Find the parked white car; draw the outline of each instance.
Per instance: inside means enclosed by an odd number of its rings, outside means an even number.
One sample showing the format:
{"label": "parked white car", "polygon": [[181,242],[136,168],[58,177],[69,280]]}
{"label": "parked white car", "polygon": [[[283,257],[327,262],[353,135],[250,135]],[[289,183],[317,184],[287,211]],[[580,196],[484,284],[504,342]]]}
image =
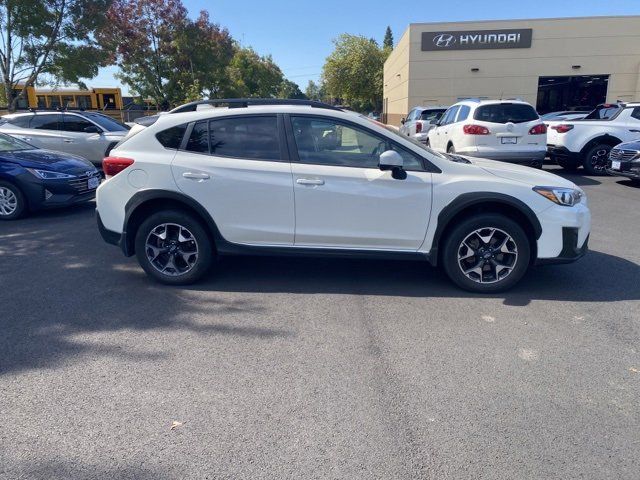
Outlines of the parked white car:
{"label": "parked white car", "polygon": [[582,165],[589,175],[600,175],[605,174],[609,161],[609,155],[613,147],[621,143],[640,139],[640,103],[630,103],[628,104],[605,104],[599,106],[585,118],[581,120],[553,122],[548,122],[549,129],[548,138],[548,151],[550,158],[567,170],[575,170]]}
{"label": "parked white car", "polygon": [[540,168],[546,155],[546,138],[547,128],[533,107],[526,102],[514,100],[471,100],[460,101],[449,108],[435,127],[428,132],[428,145],[436,151],[522,164]]}
{"label": "parked white car", "polygon": [[23,112],[6,115],[0,118],[0,132],[8,134],[35,146],[40,148],[68,153],[83,157],[91,162],[99,168],[103,159],[118,142],[123,139],[129,130],[128,126],[115,120],[108,116],[97,112],[79,111],[37,111],[35,112]]}
{"label": "parked white car", "polygon": [[401,125],[399,129],[400,133],[426,144],[428,141],[428,133],[440,119],[448,107],[440,106],[432,107],[414,107],[405,118],[401,119]]}
{"label": "parked white car", "polygon": [[103,164],[107,179],[97,191],[97,222],[104,240],[120,246],[126,256],[136,255],[141,266],[152,277],[166,284],[194,283],[210,269],[214,255],[239,254],[314,255],[424,260],[442,267],[458,286],[476,292],[496,292],[514,286],[532,264],[562,263],[578,259],[586,252],[590,227],[590,214],[584,192],[571,182],[550,173],[488,160],[472,160],[435,153],[425,146],[365,118],[316,102],[295,102],[292,106],[276,100],[244,100],[234,108],[160,115],[155,122],[117,146]]}

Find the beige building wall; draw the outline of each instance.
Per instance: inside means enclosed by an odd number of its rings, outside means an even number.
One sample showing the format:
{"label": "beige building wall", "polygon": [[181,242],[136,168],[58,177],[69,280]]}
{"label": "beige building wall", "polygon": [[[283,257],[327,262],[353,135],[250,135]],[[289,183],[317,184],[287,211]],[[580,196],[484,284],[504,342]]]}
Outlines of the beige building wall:
{"label": "beige building wall", "polygon": [[[462,97],[521,98],[536,106],[538,87],[538,77],[545,76],[610,75],[607,97],[607,101],[640,101],[640,16],[623,17],[596,17],[582,18],[411,24],[385,64],[384,71],[384,101],[388,123],[397,125],[414,105],[450,105]],[[512,29],[513,28],[533,28],[532,48],[473,50],[421,51],[421,32]]]}

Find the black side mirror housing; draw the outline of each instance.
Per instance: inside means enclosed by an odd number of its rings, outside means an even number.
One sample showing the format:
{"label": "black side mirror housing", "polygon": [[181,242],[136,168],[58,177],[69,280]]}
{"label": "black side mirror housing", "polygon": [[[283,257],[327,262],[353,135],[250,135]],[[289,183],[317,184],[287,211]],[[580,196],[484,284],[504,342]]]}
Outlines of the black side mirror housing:
{"label": "black side mirror housing", "polygon": [[403,117],[401,120],[401,124],[404,125],[406,123],[406,119]]}

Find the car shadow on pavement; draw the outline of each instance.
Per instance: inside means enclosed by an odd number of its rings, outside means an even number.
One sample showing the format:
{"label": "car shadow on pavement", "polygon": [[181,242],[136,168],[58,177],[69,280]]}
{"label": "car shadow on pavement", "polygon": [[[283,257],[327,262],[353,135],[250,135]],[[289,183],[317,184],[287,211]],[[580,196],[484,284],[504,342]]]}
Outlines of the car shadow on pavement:
{"label": "car shadow on pavement", "polygon": [[610,302],[640,299],[640,290],[637,286],[637,280],[640,276],[640,266],[628,260],[592,250],[581,261],[567,265],[533,267],[515,288],[505,293],[485,295],[471,293],[461,290],[451,283],[440,270],[422,262],[276,257],[229,257],[221,259],[214,267],[214,272],[204,281],[187,289],[233,292],[374,295],[407,297],[498,298],[503,299],[506,305],[524,306],[535,300],[546,300],[584,302]]}
{"label": "car shadow on pavement", "polygon": [[555,169],[553,170],[546,170],[552,173],[558,175],[574,183],[579,186],[590,186],[601,185],[602,182],[593,177],[588,177],[583,169],[576,172],[570,172],[562,170]]}
{"label": "car shadow on pavement", "polygon": [[104,244],[93,222],[93,205],[86,206],[41,213],[17,221],[0,223],[0,333],[0,374],[38,368],[54,368],[59,364],[71,360],[79,361],[87,355],[119,357],[128,361],[153,361],[167,354],[164,349],[139,345],[132,341],[126,345],[118,343],[118,332],[134,332],[129,340],[150,330],[160,330],[169,334],[185,331],[197,335],[212,335],[260,341],[294,336],[291,330],[266,326],[258,322],[265,308],[258,298],[231,298],[212,295],[196,299],[185,289],[165,287],[149,280],[133,259],[125,259],[115,247]]}
{"label": "car shadow on pavement", "polygon": [[640,183],[638,182],[634,182],[631,180],[625,179],[627,180],[622,180],[615,182],[619,185],[630,188],[640,190]]}

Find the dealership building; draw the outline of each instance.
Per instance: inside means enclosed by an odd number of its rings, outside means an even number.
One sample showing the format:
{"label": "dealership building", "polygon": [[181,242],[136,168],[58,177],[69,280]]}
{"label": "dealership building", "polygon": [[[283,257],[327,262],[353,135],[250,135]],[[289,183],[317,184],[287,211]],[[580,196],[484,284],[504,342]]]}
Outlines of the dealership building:
{"label": "dealership building", "polygon": [[622,101],[640,101],[640,16],[604,17],[410,24],[386,62],[384,68],[383,117],[387,123],[396,125],[414,106],[449,105],[466,98],[495,99],[519,98],[533,104],[541,114],[557,110],[588,109],[600,103]]}

